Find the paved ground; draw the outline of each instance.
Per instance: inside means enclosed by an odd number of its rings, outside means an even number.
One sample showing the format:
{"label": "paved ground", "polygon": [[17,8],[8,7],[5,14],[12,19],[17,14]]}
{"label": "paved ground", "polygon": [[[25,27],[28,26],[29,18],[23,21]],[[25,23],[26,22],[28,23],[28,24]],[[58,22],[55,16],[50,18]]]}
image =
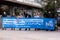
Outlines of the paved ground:
{"label": "paved ground", "polygon": [[12,30],[6,30],[6,31],[4,30],[0,30],[0,40],[60,40],[60,32],[54,31],[20,31],[14,30],[16,31]]}

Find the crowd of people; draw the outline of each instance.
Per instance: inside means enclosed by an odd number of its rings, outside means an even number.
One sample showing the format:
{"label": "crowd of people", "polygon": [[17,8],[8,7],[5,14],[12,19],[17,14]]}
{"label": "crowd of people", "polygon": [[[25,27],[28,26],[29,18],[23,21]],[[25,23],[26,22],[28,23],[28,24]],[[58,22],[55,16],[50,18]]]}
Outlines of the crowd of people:
{"label": "crowd of people", "polygon": [[[30,14],[30,12],[25,10],[26,11],[21,11],[21,9],[17,15],[14,13],[9,14],[11,15],[7,15],[5,11],[2,16],[3,17],[11,17],[22,18],[43,18],[43,16],[41,12],[36,11]],[[21,30],[21,28],[18,29]],[[27,30],[27,27],[26,29],[24,30]],[[37,30],[36,27],[35,30]],[[16,28],[11,28],[14,29]],[[30,28],[28,28],[29,29],[30,31]],[[31,14],[32,14],[32,15],[31,16]]]}
{"label": "crowd of people", "polygon": [[[5,12],[2,13],[2,17],[9,17],[7,16],[13,17],[24,18],[34,18],[32,17],[37,18],[43,18],[43,17],[42,13],[37,11],[32,13],[31,13],[28,11],[19,11],[19,13],[17,13],[17,15],[14,13],[10,13],[10,15],[6,15],[8,14]],[[31,16],[31,14],[32,14],[32,15]]]}
{"label": "crowd of people", "polygon": [[[21,10],[18,8],[19,9],[17,13],[13,10],[12,11],[14,12],[10,12],[9,15],[7,15],[8,13],[5,11],[1,12],[3,18],[4,17],[10,17],[23,18],[56,18],[56,17],[53,12],[52,12],[48,10],[47,13],[43,13],[39,10],[35,10],[35,12],[33,9],[33,12],[32,9],[30,9],[26,10],[28,9],[22,8]],[[59,27],[60,25],[60,14],[58,14],[58,18],[57,22],[59,23],[57,23]],[[3,6],[2,9],[4,8],[5,9],[6,8],[8,7],[5,7],[5,8]],[[18,29],[21,30],[21,28]],[[27,29],[28,28],[24,29],[27,30]],[[29,10],[30,10],[31,10],[30,12]],[[13,9],[13,8],[12,7],[12,9]],[[10,10],[11,10],[11,9],[10,8]],[[24,9],[25,9],[25,10],[24,11]],[[30,28],[29,29],[30,31]]]}
{"label": "crowd of people", "polygon": [[[30,11],[23,10],[25,11],[21,10],[17,13],[17,16],[16,13],[12,12],[14,13],[10,13],[10,15],[6,15],[8,14],[5,12],[2,13],[2,17],[10,17],[23,18],[44,18],[44,17],[42,12],[40,11],[35,11],[32,13],[30,13]],[[45,15],[46,15],[46,18],[54,18],[54,14],[53,16],[49,10],[49,13],[48,14],[43,14]],[[21,30],[21,28],[18,29]],[[27,27],[26,29],[24,30],[27,30]],[[37,30],[37,28],[34,29]],[[14,29],[16,28],[11,28]],[[30,28],[28,28],[29,29],[30,31]],[[59,23],[59,25],[60,25],[60,24]]]}

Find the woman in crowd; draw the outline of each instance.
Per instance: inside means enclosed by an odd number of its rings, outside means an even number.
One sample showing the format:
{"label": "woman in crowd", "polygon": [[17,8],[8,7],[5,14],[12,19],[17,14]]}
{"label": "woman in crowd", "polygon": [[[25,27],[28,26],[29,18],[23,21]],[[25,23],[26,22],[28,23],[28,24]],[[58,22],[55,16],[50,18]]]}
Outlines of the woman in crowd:
{"label": "woman in crowd", "polygon": [[[17,17],[18,18],[23,18],[23,15],[20,11]],[[21,28],[18,29],[21,30]]]}
{"label": "woman in crowd", "polygon": [[16,17],[20,18],[23,18],[23,16],[21,12],[20,12],[18,16]]}
{"label": "woman in crowd", "polygon": [[34,18],[42,18],[42,17],[41,13],[37,12],[34,12],[34,16],[33,14]]}
{"label": "woman in crowd", "polygon": [[[36,18],[42,18],[44,17],[40,14],[42,13],[36,12],[35,11],[33,15],[35,19]],[[39,28],[35,28],[35,30],[39,30]]]}

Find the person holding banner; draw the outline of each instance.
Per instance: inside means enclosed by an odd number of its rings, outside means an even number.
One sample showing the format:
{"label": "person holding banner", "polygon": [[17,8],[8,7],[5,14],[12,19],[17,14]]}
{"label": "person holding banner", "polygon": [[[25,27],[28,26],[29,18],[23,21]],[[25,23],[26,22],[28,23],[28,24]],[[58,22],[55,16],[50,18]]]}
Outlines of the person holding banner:
{"label": "person holding banner", "polygon": [[[18,18],[23,18],[23,15],[20,11],[17,17]],[[18,29],[21,30],[21,28]]]}
{"label": "person holding banner", "polygon": [[[13,14],[12,12],[11,17],[16,17],[14,12]],[[15,28],[11,28],[11,30],[15,30]]]}
{"label": "person holding banner", "polygon": [[[30,12],[29,11],[25,11],[24,14],[25,18],[31,18]],[[28,28],[24,29],[27,30],[27,29]],[[29,29],[30,31],[30,28]]]}
{"label": "person holding banner", "polygon": [[[42,13],[36,12],[34,12],[33,17],[36,18],[42,18],[44,17],[40,14]],[[39,28],[35,28],[35,30],[39,30]]]}
{"label": "person holding banner", "polygon": [[57,17],[57,24],[59,30],[60,28],[60,12]]}

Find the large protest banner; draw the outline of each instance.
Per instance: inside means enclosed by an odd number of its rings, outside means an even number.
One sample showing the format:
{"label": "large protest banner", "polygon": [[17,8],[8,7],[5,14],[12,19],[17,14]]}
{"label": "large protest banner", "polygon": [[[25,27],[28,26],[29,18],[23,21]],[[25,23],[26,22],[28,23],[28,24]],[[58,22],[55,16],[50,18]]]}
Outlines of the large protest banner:
{"label": "large protest banner", "polygon": [[45,29],[54,30],[55,28],[55,19],[51,18],[20,18],[8,17],[3,17],[2,20],[2,24],[3,28],[36,28]]}

